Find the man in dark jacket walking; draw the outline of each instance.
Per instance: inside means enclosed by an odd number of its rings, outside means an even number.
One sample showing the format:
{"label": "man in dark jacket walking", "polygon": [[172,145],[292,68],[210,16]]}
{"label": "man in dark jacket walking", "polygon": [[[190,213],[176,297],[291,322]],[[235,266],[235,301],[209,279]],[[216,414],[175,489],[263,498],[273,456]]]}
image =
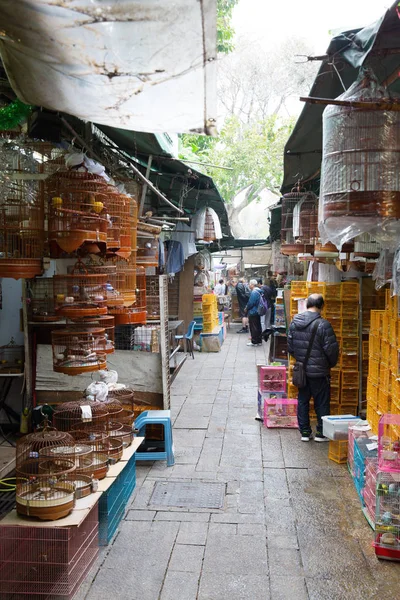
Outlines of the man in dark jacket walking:
{"label": "man in dark jacket walking", "polygon": [[288,337],[288,352],[299,362],[304,363],[314,327],[317,329],[306,367],[306,386],[300,389],[298,393],[298,423],[302,441],[309,441],[312,436],[309,415],[309,403],[312,396],[314,399],[314,405],[317,416],[317,428],[314,440],[318,442],[328,441],[322,430],[322,417],[330,413],[330,369],[337,365],[339,354],[339,348],[334,331],[330,323],[321,317],[321,312],[324,305],[323,297],[319,294],[312,294],[307,300],[307,311],[295,316],[289,328]]}

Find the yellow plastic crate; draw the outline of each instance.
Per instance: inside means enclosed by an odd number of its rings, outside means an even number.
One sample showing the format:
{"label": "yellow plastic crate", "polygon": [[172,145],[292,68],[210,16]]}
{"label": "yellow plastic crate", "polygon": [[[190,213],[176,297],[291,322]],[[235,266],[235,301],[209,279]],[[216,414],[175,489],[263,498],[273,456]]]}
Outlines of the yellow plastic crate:
{"label": "yellow plastic crate", "polygon": [[326,283],[325,292],[324,298],[326,303],[329,303],[331,301],[340,301],[341,299],[341,285],[339,282],[338,284]]}
{"label": "yellow plastic crate", "polygon": [[379,390],[388,394],[390,393],[391,383],[391,373],[388,367],[381,366],[379,378]]}
{"label": "yellow plastic crate", "polygon": [[340,413],[338,414],[351,414],[357,416],[358,412],[358,402],[352,402],[350,403],[341,403],[340,408]]}
{"label": "yellow plastic crate", "polygon": [[204,294],[202,297],[202,301],[203,305],[208,305],[213,304],[217,305],[217,297],[213,294]]}
{"label": "yellow plastic crate", "polygon": [[358,282],[348,281],[350,282],[342,282],[341,297],[342,302],[355,302],[353,301],[359,302],[359,286]]}
{"label": "yellow plastic crate", "polygon": [[370,334],[371,334],[379,336],[380,335],[381,325],[381,315],[386,311],[378,310],[371,310],[371,319]]}
{"label": "yellow plastic crate", "polygon": [[381,356],[381,364],[387,367],[391,366],[390,365],[390,357],[391,347],[387,340],[386,342],[382,340],[381,347],[380,358]]}
{"label": "yellow plastic crate", "polygon": [[347,319],[358,320],[360,315],[360,308],[358,304],[354,303],[347,303],[343,302],[342,304],[341,302],[341,317],[345,319]]}
{"label": "yellow plastic crate", "polygon": [[340,369],[336,368],[332,369],[331,369],[330,373],[331,381],[331,386],[334,387],[340,387],[341,372]]}
{"label": "yellow plastic crate", "polygon": [[341,319],[339,318],[330,318],[328,319],[327,319],[330,323],[332,327],[337,338],[340,338],[341,336]]}
{"label": "yellow plastic crate", "polygon": [[296,387],[291,383],[289,383],[288,386],[288,398],[297,398],[298,394],[298,388]]}
{"label": "yellow plastic crate", "polygon": [[370,378],[368,378],[367,383],[367,403],[371,406],[376,410],[378,406],[378,386],[373,383]]}
{"label": "yellow plastic crate", "polygon": [[339,464],[343,464],[347,462],[348,450],[348,440],[339,440],[337,441],[330,441],[328,451],[328,458],[333,461]]}
{"label": "yellow plastic crate", "polygon": [[329,320],[332,319],[340,319],[341,317],[342,303],[339,301],[331,301],[327,303],[326,303],[324,307],[325,318]]}
{"label": "yellow plastic crate", "polygon": [[381,318],[381,338],[384,342],[388,342],[389,340],[389,321],[390,317],[388,312],[384,312]]}
{"label": "yellow plastic crate", "polygon": [[369,341],[362,341],[362,357],[363,361],[368,359],[369,357]]}
{"label": "yellow plastic crate", "polygon": [[391,412],[391,395],[379,389],[378,396],[378,411],[382,412],[383,414]]}
{"label": "yellow plastic crate", "polygon": [[369,356],[375,359],[379,359],[380,357],[381,338],[374,334],[369,336]]}
{"label": "yellow plastic crate", "polygon": [[354,370],[355,371],[342,371],[342,375],[341,386],[342,390],[345,389],[359,389],[360,379],[360,377],[359,372]]}
{"label": "yellow plastic crate", "polygon": [[369,377],[374,384],[378,385],[379,381],[379,372],[380,364],[377,360],[373,359],[370,359],[369,364]]}
{"label": "yellow plastic crate", "polygon": [[399,375],[398,370],[399,367],[398,362],[398,349],[397,345],[395,346],[391,346],[390,349],[390,354],[389,367],[391,372],[393,376],[397,377]]}
{"label": "yellow plastic crate", "polygon": [[314,294],[314,293],[325,295],[326,284],[322,282],[307,282],[307,291],[308,295]]}
{"label": "yellow plastic crate", "polygon": [[367,406],[367,420],[371,428],[373,434],[376,435],[378,434],[378,430],[379,420],[381,415],[372,407],[368,405]]}
{"label": "yellow plastic crate", "polygon": [[340,406],[338,402],[330,402],[330,415],[339,415],[340,413]]}
{"label": "yellow plastic crate", "polygon": [[358,370],[359,366],[359,358],[358,354],[342,354],[341,358],[340,359],[340,364],[342,372],[347,371],[354,371]]}
{"label": "yellow plastic crate", "polygon": [[341,405],[346,404],[354,404],[358,405],[359,390],[357,389],[347,389],[341,388],[340,399],[340,403]]}
{"label": "yellow plastic crate", "polygon": [[308,295],[307,292],[307,282],[305,281],[292,281],[290,285],[291,287],[291,296],[294,297],[305,297]]}
{"label": "yellow plastic crate", "polygon": [[332,403],[339,403],[340,401],[340,388],[331,386],[330,393],[330,399]]}
{"label": "yellow plastic crate", "polygon": [[356,320],[344,318],[342,318],[341,321],[341,334],[342,338],[347,337],[358,337],[359,331],[359,322]]}
{"label": "yellow plastic crate", "polygon": [[341,348],[342,354],[358,354],[359,350],[359,338],[357,337],[346,337],[342,339]]}

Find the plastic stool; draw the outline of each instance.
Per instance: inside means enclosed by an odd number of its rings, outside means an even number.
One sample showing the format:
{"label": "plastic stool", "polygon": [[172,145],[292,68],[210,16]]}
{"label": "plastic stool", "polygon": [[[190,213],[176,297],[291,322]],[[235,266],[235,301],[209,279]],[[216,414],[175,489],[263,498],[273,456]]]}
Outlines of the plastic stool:
{"label": "plastic stool", "polygon": [[[145,431],[146,425],[157,424],[164,426],[164,442],[161,443],[164,445],[164,451],[136,452],[136,459],[145,461],[146,460],[167,460],[167,466],[174,466],[174,454],[171,419],[169,410],[151,410],[142,412],[135,421],[135,429],[138,430],[138,436],[142,436],[146,437]],[[158,445],[156,441],[154,445]]]}

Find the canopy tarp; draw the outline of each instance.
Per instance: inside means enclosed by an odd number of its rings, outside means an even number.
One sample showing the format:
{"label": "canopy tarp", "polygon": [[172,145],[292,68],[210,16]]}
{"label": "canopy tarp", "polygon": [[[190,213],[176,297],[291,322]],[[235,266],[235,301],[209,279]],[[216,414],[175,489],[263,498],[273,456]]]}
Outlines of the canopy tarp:
{"label": "canopy tarp", "polygon": [[72,115],[84,120],[136,131],[207,132],[215,127],[216,111],[216,60],[217,56],[216,11],[216,0],[38,0],[1,0],[0,5],[0,54],[14,92],[24,102]]}
{"label": "canopy tarp", "polygon": [[[310,92],[310,97],[334,99],[343,93],[357,78],[361,66],[371,68],[381,83],[400,68],[400,19],[396,2],[378,21],[368,27],[344,32],[332,39]],[[322,115],[325,105],[306,103],[285,147],[284,156],[284,178],[281,190],[283,194],[289,192],[299,180],[308,188],[318,193],[322,155]],[[396,78],[389,88],[392,93],[400,93],[400,79]]]}

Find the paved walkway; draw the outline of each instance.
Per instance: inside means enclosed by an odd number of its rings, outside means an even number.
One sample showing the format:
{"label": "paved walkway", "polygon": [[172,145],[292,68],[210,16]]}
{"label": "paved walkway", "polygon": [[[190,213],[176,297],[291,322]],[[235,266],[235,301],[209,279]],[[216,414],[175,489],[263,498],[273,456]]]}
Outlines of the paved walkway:
{"label": "paved walkway", "polygon": [[[101,552],[100,560],[80,591],[79,600],[235,600],[367,600],[371,599],[398,600],[400,592],[400,564],[377,561],[371,544],[373,535],[360,510],[360,504],[347,469],[327,460],[327,444],[301,443],[297,432],[292,430],[268,430],[255,420],[257,383],[255,364],[265,360],[265,348],[246,348],[247,336],[237,334],[233,326],[220,354],[195,354],[195,360],[188,359],[173,386],[172,411],[174,420],[175,466],[168,469],[164,462],[143,463],[137,468],[138,483],[128,511],[112,544]],[[189,482],[194,481],[226,483],[225,503],[223,509],[186,509],[153,505],[150,500],[157,481]]]}

